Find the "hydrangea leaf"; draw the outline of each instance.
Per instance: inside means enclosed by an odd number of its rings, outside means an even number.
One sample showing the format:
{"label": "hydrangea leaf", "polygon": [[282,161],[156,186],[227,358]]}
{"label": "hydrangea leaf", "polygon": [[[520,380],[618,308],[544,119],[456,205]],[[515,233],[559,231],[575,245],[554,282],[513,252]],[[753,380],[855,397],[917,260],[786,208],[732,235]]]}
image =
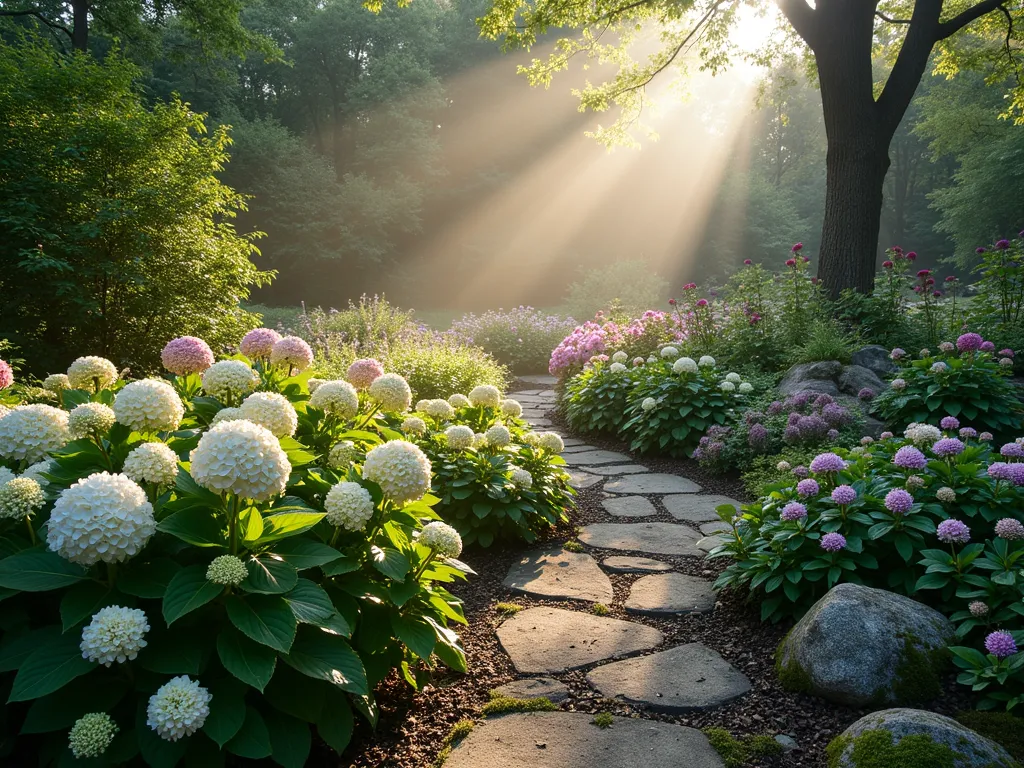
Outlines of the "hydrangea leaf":
{"label": "hydrangea leaf", "polygon": [[361,660],[345,639],[339,636],[310,629],[299,634],[288,655],[282,658],[292,667],[303,674],[316,679],[324,680],[346,691],[366,695],[369,690],[366,674]]}
{"label": "hydrangea leaf", "polygon": [[252,640],[245,635],[231,627],[226,627],[217,635],[217,651],[221,662],[227,671],[243,682],[263,692],[274,674],[277,656],[273,649]]}
{"label": "hydrangea leaf", "polygon": [[179,571],[168,585],[163,601],[163,616],[169,627],[177,619],[202,606],[219,596],[223,590],[223,586],[211,582],[206,579],[207,565],[193,565]]}
{"label": "hydrangea leaf", "polygon": [[295,638],[297,622],[289,606],[281,597],[268,595],[249,595],[245,599],[235,596],[229,597],[225,602],[229,618],[236,627],[251,639],[284,653],[288,653]]}
{"label": "hydrangea leaf", "polygon": [[95,665],[83,658],[80,646],[81,638],[75,634],[63,634],[32,652],[18,670],[8,702],[26,701],[44,696],[60,689],[70,681],[93,670]]}
{"label": "hydrangea leaf", "polygon": [[81,582],[87,578],[85,570],[80,566],[66,560],[57,554],[38,547],[15,554],[0,561],[0,587],[29,592],[38,592],[54,590]]}

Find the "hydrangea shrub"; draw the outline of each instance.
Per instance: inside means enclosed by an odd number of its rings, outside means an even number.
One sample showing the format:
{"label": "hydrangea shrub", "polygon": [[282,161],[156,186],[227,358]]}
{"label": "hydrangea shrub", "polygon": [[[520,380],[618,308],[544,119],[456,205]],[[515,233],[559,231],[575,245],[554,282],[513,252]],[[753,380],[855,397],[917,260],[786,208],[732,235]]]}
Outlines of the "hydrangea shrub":
{"label": "hydrangea shrub", "polygon": [[537,373],[546,370],[552,350],[579,324],[572,318],[549,314],[531,307],[522,306],[509,310],[490,310],[479,315],[468,314],[452,323],[450,334],[468,345],[478,346],[515,373]]}

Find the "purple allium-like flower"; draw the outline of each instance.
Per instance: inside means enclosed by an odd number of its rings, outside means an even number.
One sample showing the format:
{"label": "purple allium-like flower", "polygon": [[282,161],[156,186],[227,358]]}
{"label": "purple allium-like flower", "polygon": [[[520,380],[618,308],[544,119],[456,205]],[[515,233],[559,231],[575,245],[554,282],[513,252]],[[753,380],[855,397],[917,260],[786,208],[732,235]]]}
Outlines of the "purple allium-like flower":
{"label": "purple allium-like flower", "polygon": [[922,452],[913,446],[905,445],[898,450],[893,459],[893,463],[900,468],[909,469],[924,469],[927,465],[927,459]]}
{"label": "purple allium-like flower", "polygon": [[11,386],[14,381],[14,377],[12,368],[6,361],[0,360],[0,389],[4,389]]}
{"label": "purple allium-like flower", "polygon": [[854,488],[848,485],[838,485],[832,492],[831,497],[834,502],[841,505],[847,505],[853,502],[856,498],[857,494]]}
{"label": "purple allium-like flower", "polygon": [[983,337],[979,334],[975,333],[965,333],[958,337],[956,343],[957,349],[961,352],[974,352],[979,350],[984,341]]}
{"label": "purple allium-like flower", "polygon": [[1000,357],[1010,358],[1010,359],[1014,358],[1015,352],[1011,349],[1007,348],[999,351],[998,353]]}
{"label": "purple allium-like flower", "polygon": [[969,604],[968,609],[971,615],[976,618],[981,618],[985,616],[989,613],[989,608],[984,602],[978,601],[973,601]]}
{"label": "purple allium-like flower", "polygon": [[826,435],[827,439],[831,442],[838,440],[839,436],[838,430],[834,429],[829,429]]}
{"label": "purple allium-like flower", "polygon": [[782,413],[784,409],[783,403],[779,401],[774,401],[768,406],[767,411],[768,415],[774,416]]}
{"label": "purple allium-like flower", "polygon": [[822,439],[827,433],[829,428],[829,424],[819,416],[812,414],[812,415],[800,417],[796,425],[802,439],[806,441],[816,441]]}
{"label": "purple allium-like flower", "polygon": [[817,481],[811,478],[807,478],[800,481],[797,485],[797,493],[802,497],[807,497],[815,495],[819,493],[820,487]]}
{"label": "purple allium-like flower", "polygon": [[884,503],[885,507],[891,512],[895,514],[904,514],[909,511],[914,502],[912,495],[905,490],[897,488],[888,492],[885,498]]}
{"label": "purple allium-like flower", "polygon": [[346,374],[346,378],[356,389],[360,390],[368,388],[375,380],[384,374],[384,369],[381,363],[375,359],[371,358],[362,358],[354,361],[348,368]]}
{"label": "purple allium-like flower", "polygon": [[756,424],[760,424],[763,420],[765,415],[759,411],[751,410],[745,413],[744,416],[745,423],[749,426]]}
{"label": "purple allium-like flower", "polygon": [[904,349],[898,347],[891,350],[890,354],[890,358],[895,361],[898,361],[905,357],[907,353]]}
{"label": "purple allium-like flower", "polygon": [[836,427],[849,423],[850,415],[847,409],[840,405],[835,403],[828,403],[821,409],[821,418],[831,426]]}
{"label": "purple allium-like flower", "polygon": [[748,444],[752,447],[760,449],[766,445],[769,439],[769,433],[767,428],[761,424],[755,423],[750,428],[748,434]]}
{"label": "purple allium-like flower", "polygon": [[988,476],[995,480],[1012,480],[1012,474],[1010,470],[1010,464],[1003,462],[994,462],[988,466],[987,471]]}
{"label": "purple allium-like flower", "polygon": [[946,416],[941,419],[940,423],[940,427],[945,430],[956,430],[960,428],[960,423],[958,419],[952,416]]}
{"label": "purple allium-like flower", "polygon": [[1000,449],[1000,455],[1011,458],[1024,458],[1024,446],[1014,442],[1005,444]]}
{"label": "purple allium-like flower", "polygon": [[796,426],[802,416],[802,415],[796,412],[794,412],[789,414],[787,418],[787,426]]}
{"label": "purple allium-like flower", "polygon": [[1013,637],[1009,632],[1003,631],[996,631],[989,634],[984,641],[984,645],[987,652],[999,659],[1007,658],[1017,653],[1017,647]]}
{"label": "purple allium-like flower", "polygon": [[837,552],[845,548],[847,544],[846,538],[842,534],[835,532],[824,534],[821,540],[820,545],[822,549],[828,552],[833,553]]}
{"label": "purple allium-like flower", "polygon": [[806,478],[809,473],[807,468],[803,465],[799,465],[793,468],[792,471],[793,475],[799,478]]}
{"label": "purple allium-like flower", "polygon": [[1006,239],[999,239],[995,244],[995,248],[1002,250],[1007,250],[1010,246],[1010,242]]}
{"label": "purple allium-like flower", "polygon": [[860,400],[869,401],[874,398],[876,393],[871,388],[863,387],[858,393],[858,397]]}
{"label": "purple allium-like flower", "polygon": [[783,509],[780,515],[781,520],[789,522],[807,518],[807,510],[805,506],[798,502],[789,502]]}
{"label": "purple allium-like flower", "polygon": [[821,409],[828,405],[835,403],[835,399],[826,393],[822,393],[815,398],[813,402],[814,407]]}
{"label": "purple allium-like flower", "polygon": [[944,543],[951,544],[967,544],[970,540],[970,530],[968,526],[961,521],[953,519],[947,519],[938,524],[937,531],[937,538]]}
{"label": "purple allium-like flower", "polygon": [[1008,470],[1010,475],[1009,479],[1013,482],[1015,486],[1024,486],[1024,463],[1014,463],[1008,465]]}
{"label": "purple allium-like flower", "polygon": [[993,342],[989,341],[984,341],[980,347],[980,351],[990,353],[995,351],[995,346]]}
{"label": "purple allium-like flower", "polygon": [[993,441],[993,433],[986,431],[982,431],[978,436],[979,441]]}
{"label": "purple allium-like flower", "polygon": [[203,372],[213,364],[215,360],[213,352],[204,340],[191,336],[182,336],[167,342],[161,353],[161,361],[166,370],[181,376]]}
{"label": "purple allium-like flower", "polygon": [[996,524],[994,529],[997,537],[1007,540],[1020,540],[1024,539],[1024,525],[1018,520],[1014,518],[1001,518]]}
{"label": "purple allium-like flower", "polygon": [[880,434],[879,439],[886,440],[891,438],[895,435],[889,431],[884,431]]}
{"label": "purple allium-like flower", "polygon": [[272,329],[264,328],[259,328],[249,331],[242,339],[238,350],[249,359],[264,359],[269,358],[274,344],[281,339],[281,335]]}
{"label": "purple allium-like flower", "polygon": [[811,471],[817,473],[839,472],[846,468],[846,462],[836,454],[831,452],[827,452],[818,455],[813,459],[810,465]]}
{"label": "purple allium-like flower", "polygon": [[975,251],[977,255],[978,254],[982,254],[986,252],[986,248],[982,247],[977,247]]}
{"label": "purple allium-like flower", "polygon": [[965,446],[963,442],[956,438],[943,438],[933,444],[932,451],[936,456],[943,457],[958,455],[963,452]]}
{"label": "purple allium-like flower", "polygon": [[795,426],[792,425],[785,427],[783,434],[783,440],[788,443],[793,443],[799,441],[800,437],[800,430]]}
{"label": "purple allium-like flower", "polygon": [[971,427],[964,427],[959,430],[959,436],[963,439],[971,439],[976,438],[978,434],[976,430]]}

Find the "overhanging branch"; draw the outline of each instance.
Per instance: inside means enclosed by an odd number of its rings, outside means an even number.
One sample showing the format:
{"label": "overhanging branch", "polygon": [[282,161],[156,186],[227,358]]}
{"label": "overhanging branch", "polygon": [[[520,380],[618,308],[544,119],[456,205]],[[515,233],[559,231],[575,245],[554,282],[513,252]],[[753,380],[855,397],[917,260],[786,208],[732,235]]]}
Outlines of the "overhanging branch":
{"label": "overhanging branch", "polygon": [[46,18],[44,14],[38,9],[18,9],[16,10],[0,10],[0,16],[12,17],[27,16],[35,18],[42,23],[52,29],[58,30],[64,33],[71,39],[73,34],[68,28],[61,24]]}
{"label": "overhanging branch", "polygon": [[804,0],[777,0],[777,5],[798,34],[813,50],[817,36],[816,11]]}
{"label": "overhanging branch", "polygon": [[1004,5],[1005,0],[983,0],[954,17],[938,25],[937,41],[947,38],[974,21]]}
{"label": "overhanging branch", "polygon": [[874,15],[879,18],[888,23],[902,25],[907,25],[911,24],[911,20],[907,19],[898,19],[892,18],[881,12],[876,10]]}

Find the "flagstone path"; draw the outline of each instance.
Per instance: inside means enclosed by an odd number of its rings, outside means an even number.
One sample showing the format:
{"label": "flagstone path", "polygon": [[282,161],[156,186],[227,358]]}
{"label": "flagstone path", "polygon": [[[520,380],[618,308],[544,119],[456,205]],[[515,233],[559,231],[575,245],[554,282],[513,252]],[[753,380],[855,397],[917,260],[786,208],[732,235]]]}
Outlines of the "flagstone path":
{"label": "flagstone path", "polygon": [[[749,692],[749,680],[714,650],[696,642],[666,647],[663,632],[644,623],[644,619],[713,612],[716,598],[710,580],[678,572],[672,563],[659,558],[702,557],[721,542],[721,531],[729,529],[716,509],[729,504],[738,510],[740,502],[722,495],[702,494],[699,484],[678,475],[653,472],[624,453],[606,450],[563,434],[566,447],[563,456],[573,486],[579,490],[601,485],[601,504],[611,520],[584,525],[577,535],[587,552],[569,552],[556,545],[528,551],[512,566],[503,584],[514,592],[559,602],[561,606],[530,607],[508,618],[497,629],[498,640],[522,678],[499,688],[500,693],[517,698],[547,697],[556,704],[571,698],[567,686],[556,678],[572,670],[584,670],[587,684],[601,697],[618,700],[652,712],[679,713],[717,708]],[[699,730],[653,720],[615,718],[607,730],[594,725],[590,714],[559,711],[509,714],[483,721],[453,751],[445,765],[449,768],[593,768],[598,765],[619,768],[724,768],[724,763]],[[536,429],[559,431],[547,417],[556,407],[553,377],[522,377],[535,387],[512,395],[524,405],[523,418]],[[630,621],[591,613],[593,604],[613,605],[615,591],[607,573],[635,576],[621,604]]]}

